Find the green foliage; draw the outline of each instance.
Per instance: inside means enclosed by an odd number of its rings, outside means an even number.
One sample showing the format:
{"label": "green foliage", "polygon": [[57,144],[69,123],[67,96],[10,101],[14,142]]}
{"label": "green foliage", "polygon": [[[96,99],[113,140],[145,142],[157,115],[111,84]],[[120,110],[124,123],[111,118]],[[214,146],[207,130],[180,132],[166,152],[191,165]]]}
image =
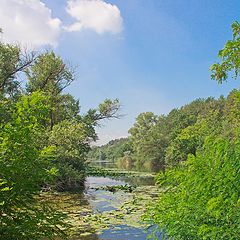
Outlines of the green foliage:
{"label": "green foliage", "polygon": [[239,176],[240,166],[239,156],[240,150],[240,142],[236,141],[234,144],[230,144],[228,140],[221,138],[216,139],[208,138],[202,151],[197,152],[196,156],[190,155],[187,162],[177,166],[158,176],[158,183],[163,189],[158,201],[153,208],[147,213],[151,216],[151,220],[161,228],[166,230],[168,235],[176,240],[181,239],[230,239],[234,240],[239,238],[240,230],[239,192],[240,180],[240,174]]}
{"label": "green foliage", "polygon": [[[157,203],[150,207],[145,217],[152,225],[157,225],[160,231],[165,230],[167,239],[183,240],[187,239],[206,240],[230,239],[235,240],[239,239],[240,233],[240,173],[240,143],[239,139],[240,127],[240,90],[233,90],[225,100],[222,96],[218,100],[210,99],[204,102],[198,114],[194,114],[191,123],[191,115],[186,118],[178,118],[183,112],[177,113],[178,125],[184,126],[175,128],[172,132],[169,144],[167,148],[165,161],[169,164],[165,172],[159,173],[157,182],[161,191]],[[240,55],[240,26],[238,22],[232,24],[233,34],[233,40],[227,42],[223,49],[218,53],[222,63],[212,65],[212,79],[217,80],[220,84],[228,79],[228,74],[233,72],[235,78],[239,77]],[[175,116],[177,112],[173,112]]]}
{"label": "green foliage", "polygon": [[13,92],[17,90],[16,89],[19,83],[14,79],[16,71],[18,67],[18,64],[20,60],[20,49],[16,46],[14,46],[7,44],[0,43],[0,94],[2,95],[9,94],[13,94]]}
{"label": "green foliage", "polygon": [[[99,124],[99,120],[117,117],[117,112],[120,106],[118,100],[107,100],[100,104],[99,108],[90,110],[84,117],[79,114],[79,101],[74,99],[70,94],[62,94],[63,89],[69,85],[74,79],[74,74],[71,68],[58,56],[52,51],[38,55],[34,53],[24,52],[17,46],[0,43],[0,239],[48,239],[65,236],[65,229],[64,216],[53,209],[49,205],[39,201],[39,193],[43,187],[53,186],[59,190],[70,190],[82,187],[86,173],[86,155],[90,148],[90,142],[96,140],[95,126]],[[26,89],[20,87],[18,79],[19,73],[28,80]]]}
{"label": "green foliage", "polygon": [[240,116],[240,110],[239,112],[240,106],[240,90],[234,90],[228,95],[226,103],[224,107],[225,123],[225,135],[226,135],[231,139],[235,139],[239,138],[239,136],[237,130],[240,126],[240,120],[239,122]]}
{"label": "green foliage", "polygon": [[106,160],[115,162],[120,158],[124,157],[126,154],[130,154],[132,151],[132,147],[130,142],[129,139],[125,138],[121,138],[119,139],[111,140],[110,142],[105,145],[101,146],[96,146],[92,147],[92,148],[88,155],[88,159],[91,161],[98,160]]}
{"label": "green foliage", "polygon": [[51,93],[51,95],[57,95],[72,82],[74,78],[73,73],[60,57],[55,55],[55,54],[52,50],[51,52],[47,52],[38,56],[31,67],[26,69],[26,73],[28,78],[28,92],[32,92],[40,90],[42,91]]}
{"label": "green foliage", "polygon": [[83,185],[85,174],[85,165],[86,155],[90,148],[89,143],[91,140],[89,136],[88,130],[83,123],[72,120],[73,121],[65,120],[58,124],[53,127],[49,140],[51,145],[56,146],[56,157],[54,162],[59,171],[59,173],[56,186],[58,190],[76,190],[82,187]]}
{"label": "green foliage", "polygon": [[59,97],[58,104],[55,105],[56,113],[57,111],[56,117],[56,121],[57,123],[67,119],[68,120],[75,119],[79,117],[80,108],[78,100],[75,100],[73,96],[69,94],[64,94]]}
{"label": "green foliage", "polygon": [[13,98],[21,92],[20,88],[20,84],[17,78],[17,75],[24,72],[31,65],[35,59],[35,53],[33,52],[27,52],[21,51],[20,47],[15,45],[7,44],[0,42],[0,97],[5,96]]}
{"label": "green foliage", "polygon": [[211,105],[216,106],[213,104],[215,100],[211,98],[207,99],[198,99],[178,109],[173,109],[168,115],[156,116],[152,113],[143,113],[139,115],[133,127],[129,130],[131,142],[133,146],[133,152],[132,156],[140,166],[144,165],[154,171],[162,170],[164,171],[167,166],[186,159],[189,153],[194,153],[198,146],[203,143],[200,139],[191,139],[187,137],[191,134],[187,133],[202,115],[202,119],[208,113],[211,108]]}
{"label": "green foliage", "polygon": [[196,121],[194,125],[190,125],[183,129],[177,134],[175,138],[172,139],[168,146],[166,150],[166,154],[165,159],[167,165],[174,165],[178,163],[187,159],[188,154],[196,155],[196,150],[202,147],[204,142],[204,139],[208,136],[212,134],[216,134],[220,133],[223,127],[224,117],[224,108],[226,100],[222,96],[217,100],[210,98],[206,99],[201,105],[201,109],[196,116],[197,117]]}
{"label": "green foliage", "polygon": [[[51,158],[53,157],[55,148],[49,147],[40,148],[37,139],[40,132],[44,130],[41,122],[45,121],[47,117],[49,109],[45,102],[45,97],[39,93],[35,93],[31,96],[24,96],[17,103],[10,122],[1,125],[0,138],[0,193],[0,239],[38,239],[42,237],[47,237],[51,238],[58,234],[62,235],[62,231],[56,225],[63,226],[62,215],[47,206],[42,205],[38,205],[34,197],[41,189],[41,183],[52,180],[54,171],[54,167],[51,163]],[[0,108],[3,108],[1,103]]]}
{"label": "green foliage", "polygon": [[127,152],[125,155],[125,156],[122,157],[118,159],[117,164],[117,165],[120,169],[124,169],[131,170],[135,167],[134,162],[134,161],[131,156],[131,154],[130,156]]}
{"label": "green foliage", "polygon": [[0,105],[1,103],[0,112],[0,124],[5,124],[11,120],[13,111],[14,111],[15,104],[11,99],[7,98],[6,98],[2,96],[1,98],[0,96]]}
{"label": "green foliage", "polygon": [[[132,144],[135,157],[139,163],[140,164],[141,164],[145,161],[149,160],[145,158],[150,158],[152,157],[148,153],[153,152],[152,149],[149,149],[149,146],[151,146],[150,139],[148,138],[151,138],[155,132],[150,130],[154,129],[153,128],[157,123],[157,121],[158,117],[151,112],[147,112],[145,113],[141,113],[136,119],[136,121],[134,125],[131,129],[129,129],[130,136],[130,140]],[[150,162],[152,160],[154,159],[150,159]]]}
{"label": "green foliage", "polygon": [[157,224],[159,228],[166,231],[167,235],[175,239],[237,239],[240,233],[239,224],[239,207],[238,205],[240,180],[239,177],[239,124],[240,120],[239,109],[239,90],[233,90],[227,98],[220,97],[218,100],[208,99],[202,103],[202,110],[198,112],[195,123],[184,128],[176,134],[174,132],[175,137],[169,142],[166,152],[165,160],[168,167],[165,172],[159,174],[158,179],[159,186],[162,191],[159,197],[159,200],[148,213],[147,216],[153,224]]}
{"label": "green foliage", "polygon": [[25,70],[26,75],[28,79],[27,87],[27,91],[31,93],[35,91],[43,91],[48,97],[51,108],[50,115],[50,124],[51,128],[57,123],[65,119],[64,116],[69,118],[74,117],[78,114],[79,110],[79,105],[78,101],[75,101],[72,96],[68,95],[61,95],[62,91],[74,80],[74,73],[60,57],[55,55],[54,51],[50,51],[39,55],[31,66]]}
{"label": "green foliage", "polygon": [[85,116],[83,117],[84,122],[88,123],[94,126],[95,126],[99,125],[99,121],[102,120],[116,118],[118,118],[122,116],[118,113],[120,109],[120,103],[118,99],[110,100],[112,99],[107,99],[100,103],[97,109],[89,109],[89,110]]}
{"label": "green foliage", "polygon": [[89,160],[106,160],[118,162],[118,166],[125,168],[129,165],[154,171],[164,170],[169,166],[174,165],[182,161],[186,161],[188,154],[195,154],[197,149],[202,147],[204,142],[205,137],[212,133],[217,134],[221,132],[232,136],[234,127],[238,126],[238,121],[234,120],[230,122],[229,117],[232,116],[232,119],[236,119],[236,110],[239,106],[238,93],[240,91],[234,90],[226,100],[223,96],[216,100],[214,98],[198,99],[178,109],[174,109],[167,115],[157,116],[149,112],[140,114],[136,120],[135,124],[129,131],[130,135],[127,139],[111,141],[106,145],[99,147],[93,147],[88,156]]}
{"label": "green foliage", "polygon": [[221,83],[227,80],[229,75],[227,75],[233,71],[233,75],[235,79],[239,76],[240,64],[240,25],[237,21],[232,24],[233,38],[232,40],[227,41],[223,49],[219,51],[218,55],[221,60],[221,63],[217,63],[212,65],[210,69],[211,69],[212,73],[211,78]]}

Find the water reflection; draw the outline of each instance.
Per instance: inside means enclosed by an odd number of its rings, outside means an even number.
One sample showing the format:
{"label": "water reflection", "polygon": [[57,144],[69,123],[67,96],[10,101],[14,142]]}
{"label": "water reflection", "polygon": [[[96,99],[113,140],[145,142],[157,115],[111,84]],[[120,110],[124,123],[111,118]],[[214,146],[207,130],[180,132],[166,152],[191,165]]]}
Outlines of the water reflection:
{"label": "water reflection", "polygon": [[[123,177],[119,176],[120,177],[114,177],[115,179],[118,178],[117,179],[134,186],[144,186],[155,185],[155,179],[153,175],[142,175],[144,174],[138,175],[134,175],[128,174],[130,175],[124,175]],[[121,170],[128,171],[133,171],[149,173],[155,173],[155,171],[151,171],[145,167],[142,166],[142,168],[133,166],[128,168],[123,168],[117,164],[113,162],[103,161],[95,161],[91,163],[92,166],[99,167],[105,169],[116,169],[117,171]]]}
{"label": "water reflection", "polygon": [[[132,193],[120,191],[113,193],[104,189],[105,186],[121,186],[127,183],[133,183],[138,186],[144,183],[146,185],[152,185],[152,180],[145,181],[147,179],[140,180],[140,177],[128,177],[125,179],[115,179],[107,177],[88,177],[86,180],[84,198],[88,202],[94,214],[100,214],[115,210],[118,211],[122,207],[123,203],[128,202],[132,197]],[[121,224],[110,224],[110,226],[99,234],[90,234],[86,236],[76,237],[72,239],[77,240],[129,240],[145,240],[150,233],[150,230],[146,231],[143,227],[141,228],[135,227],[131,225],[127,225],[127,222]],[[80,200],[86,204],[83,199]],[[142,194],[148,194],[143,192],[142,192]]]}
{"label": "water reflection", "polygon": [[141,240],[146,239],[148,234],[150,234],[150,232],[148,232],[142,231],[137,228],[131,227],[124,225],[119,225],[115,229],[104,231],[100,238],[102,240],[108,240],[112,239],[117,240]]}
{"label": "water reflection", "polygon": [[[94,213],[103,213],[108,211],[115,210],[121,208],[122,204],[132,198],[132,193],[127,193],[120,191],[114,193],[101,189],[102,187],[107,186],[119,186],[124,185],[128,182],[123,179],[118,180],[106,177],[88,177],[86,181],[85,190],[85,197],[88,201],[88,203],[91,207]],[[146,231],[142,228],[139,228],[123,224],[119,224],[115,225],[113,223],[109,228],[102,231],[101,234],[91,234],[86,236],[82,236],[78,238],[73,239],[90,240],[128,240],[126,239],[133,240],[145,240],[150,233],[150,230]],[[139,184],[143,182],[139,180],[136,181],[137,178],[133,178],[132,180],[128,179],[129,184],[131,181]]]}
{"label": "water reflection", "polygon": [[[121,211],[123,205],[138,196],[145,197],[152,199],[152,197],[156,197],[157,193],[149,190],[155,187],[155,181],[153,176],[148,174],[138,174],[130,175],[125,175],[117,178],[107,177],[89,177],[86,179],[84,195],[79,195],[79,202],[81,206],[83,204],[89,208],[93,214],[103,216],[100,214],[115,212]],[[112,223],[105,229],[98,233],[91,233],[93,228],[98,229],[96,226],[83,226],[79,227],[79,237],[77,236],[72,240],[80,240],[146,240],[152,229],[145,230],[141,224],[132,225],[127,222],[123,221],[116,221],[113,225]],[[137,171],[146,172],[150,172],[153,170],[146,167],[135,166],[132,164],[128,164],[124,167],[113,162],[105,161],[98,161],[96,162],[92,162],[92,165],[103,168]],[[137,187],[135,193],[120,191],[112,192],[108,191],[103,187],[110,186],[123,186],[126,184]],[[136,221],[135,212],[129,214],[130,220],[132,222]],[[162,239],[161,234],[156,239]],[[84,227],[86,234],[88,231],[88,235],[84,235]],[[142,215],[142,212],[138,212],[139,215]],[[112,214],[112,218],[116,217]],[[85,213],[89,215],[89,212]],[[143,211],[141,207],[141,211]]]}
{"label": "water reflection", "polygon": [[156,163],[140,164],[135,165],[133,162],[121,163],[123,162],[115,162],[104,160],[99,160],[97,161],[93,161],[92,160],[91,165],[103,168],[111,168],[115,169],[132,171],[145,172],[151,172],[155,173],[159,172],[160,168],[159,164],[157,163]]}

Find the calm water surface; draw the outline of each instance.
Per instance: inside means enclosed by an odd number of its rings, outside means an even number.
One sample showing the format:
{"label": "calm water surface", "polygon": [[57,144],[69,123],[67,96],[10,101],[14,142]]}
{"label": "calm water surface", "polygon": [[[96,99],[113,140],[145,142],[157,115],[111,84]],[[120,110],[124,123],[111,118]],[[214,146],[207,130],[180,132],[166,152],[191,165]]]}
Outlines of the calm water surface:
{"label": "calm water surface", "polygon": [[[118,186],[127,184],[131,183],[131,184],[140,186],[145,185],[154,186],[154,178],[146,178],[142,179],[139,177],[135,177],[124,179],[118,180],[107,177],[88,177],[85,184],[85,193],[84,195],[88,203],[91,207],[94,213],[103,213],[107,211],[111,211],[116,210],[121,207],[124,202],[131,198],[132,193],[127,193],[122,191],[118,191],[115,193],[106,190],[100,189],[106,186]],[[108,229],[104,230],[99,234],[94,234],[74,239],[89,240],[145,240],[151,231],[140,228],[134,227],[124,223],[120,225],[113,225]]]}

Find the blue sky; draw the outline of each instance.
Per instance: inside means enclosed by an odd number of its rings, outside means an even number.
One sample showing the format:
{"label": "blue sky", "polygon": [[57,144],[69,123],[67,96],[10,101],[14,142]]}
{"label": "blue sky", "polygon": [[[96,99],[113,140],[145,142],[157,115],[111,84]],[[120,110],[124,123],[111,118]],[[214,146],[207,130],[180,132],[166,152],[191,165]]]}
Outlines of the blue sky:
{"label": "blue sky", "polygon": [[[63,31],[57,35],[57,44],[53,47],[55,51],[77,68],[77,80],[66,90],[79,99],[82,107],[82,112],[86,112],[88,108],[93,108],[106,98],[119,98],[122,105],[122,112],[126,116],[119,120],[106,121],[101,129],[98,129],[101,144],[111,139],[126,136],[128,130],[134,122],[136,116],[141,112],[152,111],[158,115],[167,113],[172,109],[188,103],[196,98],[202,97],[226,95],[232,89],[238,87],[239,83],[231,79],[227,84],[219,85],[210,79],[209,66],[217,60],[217,54],[227,40],[231,38],[231,31],[230,26],[233,21],[239,20],[240,6],[240,0],[227,1],[223,0],[112,0],[106,0],[107,6],[114,6],[120,11],[121,25],[114,25],[116,32],[108,30],[104,32],[95,31],[88,27],[82,28],[77,31]],[[41,0],[51,12],[51,17],[59,19],[66,25],[72,25],[76,19],[66,11],[67,0]],[[102,2],[102,0],[92,0]]]}

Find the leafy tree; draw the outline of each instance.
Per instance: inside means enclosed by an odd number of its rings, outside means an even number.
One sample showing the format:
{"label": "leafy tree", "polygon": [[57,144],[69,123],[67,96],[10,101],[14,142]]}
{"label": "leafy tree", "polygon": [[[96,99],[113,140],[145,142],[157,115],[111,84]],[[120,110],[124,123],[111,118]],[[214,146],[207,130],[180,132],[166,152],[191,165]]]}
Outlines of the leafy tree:
{"label": "leafy tree", "polygon": [[233,37],[233,39],[228,41],[227,42],[222,50],[219,51],[218,55],[221,60],[221,63],[217,63],[212,65],[210,69],[211,69],[212,73],[211,78],[221,83],[227,80],[229,75],[229,71],[231,74],[233,71],[233,75],[235,79],[239,76],[240,64],[240,26],[239,22],[235,21],[232,25]]}
{"label": "leafy tree", "polygon": [[[164,171],[167,163],[173,163],[183,159],[186,160],[188,153],[193,153],[196,149],[197,145],[193,142],[187,142],[193,146],[187,145],[187,143],[183,137],[178,137],[185,128],[192,126],[196,123],[199,116],[207,113],[208,111],[206,106],[214,99],[208,98],[210,99],[198,99],[178,109],[173,109],[168,115],[159,117],[155,116],[153,120],[151,115],[143,113],[139,115],[134,126],[129,131],[131,140],[133,147],[133,157],[140,163],[141,167],[143,163],[152,169],[158,170],[160,169]],[[184,139],[185,143],[182,143]]]}
{"label": "leafy tree", "polygon": [[118,159],[117,164],[119,168],[130,170],[134,167],[134,162],[131,156],[131,155],[128,154],[128,153],[124,153],[126,154],[122,157]]}
{"label": "leafy tree", "polygon": [[15,94],[19,92],[19,82],[16,77],[17,77],[17,74],[22,72],[28,68],[33,62],[35,58],[35,54],[33,52],[29,53],[21,51],[19,47],[14,45],[6,44],[0,42],[0,97],[2,97],[6,95],[13,97]]}
{"label": "leafy tree", "polygon": [[72,70],[66,65],[60,57],[55,55],[54,51],[50,51],[39,55],[34,62],[34,63],[30,68],[26,69],[26,73],[28,78],[27,88],[29,92],[33,92],[38,90],[51,93],[53,95],[57,95],[63,91],[67,86],[69,86],[74,79],[74,75]]}
{"label": "leafy tree", "polygon": [[160,229],[164,229],[168,236],[177,240],[186,239],[207,239],[211,240],[224,239],[229,239],[236,240],[239,238],[240,230],[239,192],[240,178],[239,172],[240,168],[239,154],[240,148],[240,144],[238,140],[234,144],[230,144],[228,140],[221,138],[208,138],[202,151],[197,152],[196,156],[191,155],[185,163],[170,169],[165,174],[159,174],[157,182],[162,189],[159,199],[152,209],[149,209],[148,215],[153,223],[158,225]]}
{"label": "leafy tree", "polygon": [[1,43],[0,46],[0,70],[1,68],[0,77],[0,86],[1,94],[3,95],[7,93],[12,93],[16,88],[18,84],[18,83],[14,78],[15,73],[20,56],[20,50],[18,47],[14,46],[8,45]]}
{"label": "leafy tree", "polygon": [[[49,206],[39,202],[37,198],[42,186],[51,184],[59,190],[70,190],[83,184],[85,177],[86,155],[90,148],[90,142],[97,139],[95,127],[99,125],[100,120],[116,117],[120,106],[118,100],[106,100],[96,109],[90,110],[86,115],[82,116],[78,113],[80,109],[79,102],[69,94],[62,94],[63,89],[73,81],[73,73],[61,59],[52,52],[47,52],[37,56],[33,53],[25,54],[19,47],[0,43],[0,50],[0,178],[0,239],[50,239],[63,234],[62,230],[66,225],[63,221],[63,216]],[[28,79],[27,90],[21,89],[18,80],[18,75],[25,73]]]}
{"label": "leafy tree", "polygon": [[177,136],[169,142],[166,152],[165,160],[167,165],[173,165],[177,164],[181,161],[187,160],[188,153],[195,155],[197,150],[203,146],[205,138],[210,135],[215,135],[219,134],[222,130],[224,119],[224,113],[223,109],[225,105],[225,100],[222,96],[217,100],[211,98],[205,99],[207,100],[202,100],[201,109],[196,115],[197,119],[195,124],[187,126],[186,128],[183,128]]}
{"label": "leafy tree", "polygon": [[[57,226],[64,226],[62,219],[62,215],[53,210],[48,206],[38,204],[35,197],[41,189],[41,183],[48,182],[54,177],[56,170],[51,161],[54,155],[54,148],[50,146],[42,148],[39,144],[39,134],[45,130],[42,123],[46,121],[48,117],[49,107],[46,103],[46,97],[39,93],[35,93],[30,96],[23,96],[17,103],[13,112],[11,121],[5,124],[1,124],[0,139],[0,231],[0,239],[37,239],[46,237],[51,238],[59,234],[62,235],[61,231]],[[3,107],[1,103],[0,108]]]}
{"label": "leafy tree", "polygon": [[157,116],[155,115],[151,112],[144,112],[146,113],[141,113],[136,119],[136,121],[131,129],[129,129],[130,136],[130,140],[132,144],[133,148],[133,151],[135,155],[135,157],[140,163],[144,161],[145,160],[145,156],[144,154],[145,148],[147,141],[146,142],[146,137],[151,128],[157,123]]}
{"label": "leafy tree", "polygon": [[56,185],[57,189],[62,191],[67,190],[79,190],[83,188],[83,184],[85,179],[85,175],[87,155],[90,149],[90,143],[96,140],[97,136],[94,127],[97,126],[100,120],[108,119],[115,116],[119,107],[118,100],[107,100],[100,104],[98,108],[90,110],[85,116],[76,115],[76,119],[72,118],[71,120],[67,119],[58,123],[59,124],[54,125],[50,134],[50,145],[56,146],[56,153],[57,153],[55,161],[54,161],[59,171],[57,180]]}
{"label": "leafy tree", "polygon": [[145,167],[151,171],[157,171],[161,170],[164,171],[165,169],[165,151],[167,147],[169,140],[169,131],[167,121],[167,117],[165,116],[160,116],[157,121],[145,134],[146,135],[142,137],[141,144],[141,159],[145,166]]}
{"label": "leafy tree", "polygon": [[97,108],[93,109],[89,109],[87,113],[83,118],[83,121],[92,125],[93,126],[99,126],[99,122],[103,120],[116,118],[117,119],[121,117],[120,113],[119,115],[120,107],[120,103],[118,99],[110,100],[112,99],[106,99],[101,103],[99,104]]}
{"label": "leafy tree", "polygon": [[11,120],[15,105],[15,104],[11,99],[3,97],[0,97],[0,105],[1,103],[0,112],[0,124],[5,124]]}
{"label": "leafy tree", "polygon": [[84,182],[85,176],[86,155],[89,151],[90,147],[89,143],[93,140],[90,136],[88,129],[83,123],[72,120],[65,120],[58,124],[53,127],[50,138],[50,144],[56,147],[56,155],[55,164],[59,172],[56,186],[58,190],[76,190],[82,187]]}
{"label": "leafy tree", "polygon": [[[72,70],[66,65],[60,57],[55,55],[55,54],[52,50],[51,52],[47,52],[38,56],[31,67],[30,67],[25,70],[28,79],[27,88],[28,92],[41,91],[45,92],[49,96],[49,100],[51,105],[50,118],[50,125],[51,129],[59,120],[63,120],[65,119],[60,119],[62,115],[66,114],[66,108],[62,109],[67,100],[69,105],[70,102],[75,105],[79,104],[77,102],[73,103],[74,101],[72,97],[72,99],[68,96],[63,97],[61,94],[64,89],[71,84],[74,79],[74,74]],[[63,110],[65,112],[59,112],[59,110]]]}
{"label": "leafy tree", "polygon": [[205,107],[205,101],[209,101],[211,98],[206,100],[204,99],[197,99],[188,104],[187,104],[183,106],[178,109],[173,109],[167,116],[167,121],[169,132],[170,140],[172,140],[177,137],[177,136],[183,129],[187,127],[195,124],[197,120],[199,114],[203,114],[203,112],[206,112]]}
{"label": "leafy tree", "polygon": [[229,94],[226,100],[226,103],[223,110],[224,112],[225,119],[224,134],[226,136],[230,139],[233,140],[239,139],[238,130],[240,126],[240,120],[239,122],[240,116],[240,90],[236,90],[236,89]]}
{"label": "leafy tree", "polygon": [[108,161],[112,161],[115,162],[120,158],[124,157],[127,152],[128,154],[132,153],[132,147],[130,142],[128,138],[121,138],[119,139],[111,140],[110,142],[102,146],[95,146],[91,148],[91,150],[88,155],[88,159],[89,159],[92,161],[99,159],[101,159],[102,153]]}
{"label": "leafy tree", "polygon": [[60,96],[59,97],[59,102],[55,107],[57,113],[59,113],[56,116],[56,121],[57,123],[62,121],[64,120],[68,120],[75,119],[79,117],[80,109],[79,100],[75,100],[73,96],[69,94],[64,94]]}

